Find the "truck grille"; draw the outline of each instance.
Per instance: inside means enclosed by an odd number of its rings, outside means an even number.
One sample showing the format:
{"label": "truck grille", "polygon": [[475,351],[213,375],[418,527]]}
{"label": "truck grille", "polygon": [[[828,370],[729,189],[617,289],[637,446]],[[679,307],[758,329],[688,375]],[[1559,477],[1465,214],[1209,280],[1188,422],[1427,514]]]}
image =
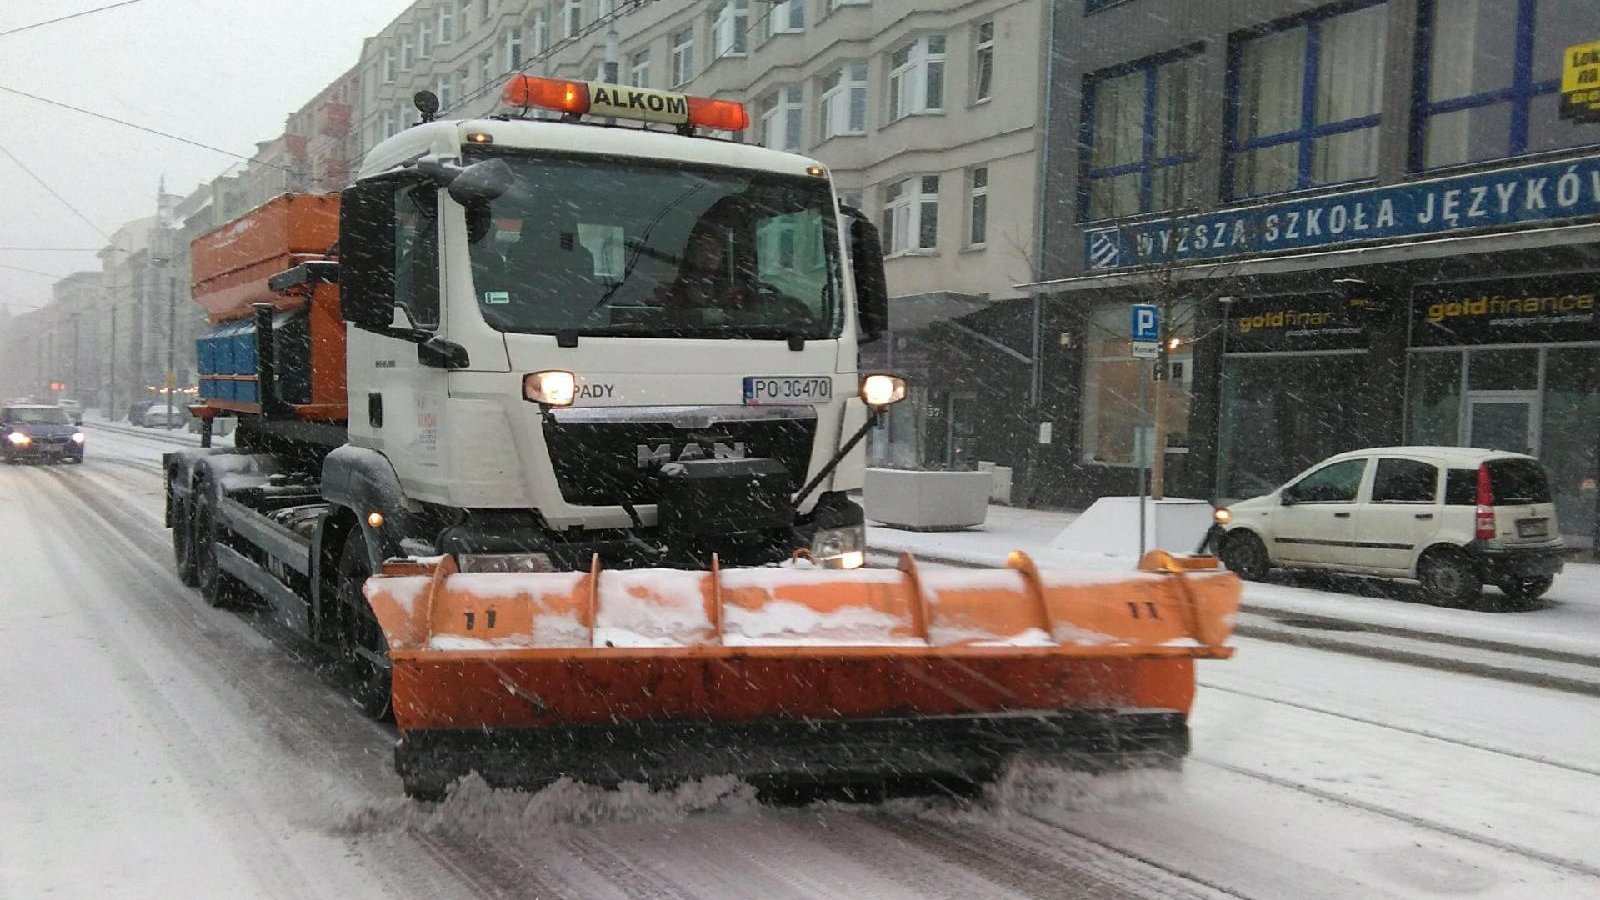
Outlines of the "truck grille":
{"label": "truck grille", "polygon": [[743,407],[634,407],[630,408],[584,408],[555,411],[544,419],[543,430],[558,486],[565,501],[575,505],[655,504],[659,496],[655,474],[661,464],[674,460],[722,457],[769,458],[779,460],[790,472],[795,486],[805,482],[818,422],[814,411],[808,407],[754,409]]}

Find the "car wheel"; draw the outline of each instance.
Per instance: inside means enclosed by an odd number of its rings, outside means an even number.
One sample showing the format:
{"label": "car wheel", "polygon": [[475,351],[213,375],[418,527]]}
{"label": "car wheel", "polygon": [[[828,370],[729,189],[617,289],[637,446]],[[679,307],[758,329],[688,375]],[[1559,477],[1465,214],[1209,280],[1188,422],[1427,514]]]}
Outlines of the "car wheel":
{"label": "car wheel", "polygon": [[1264,579],[1271,568],[1270,559],[1264,544],[1257,535],[1248,531],[1236,531],[1228,534],[1223,538],[1219,554],[1220,559],[1224,566],[1246,580],[1257,581]]}
{"label": "car wheel", "polygon": [[355,527],[348,536],[340,557],[337,580],[337,594],[341,624],[339,630],[340,649],[351,678],[351,697],[366,716],[379,721],[386,720],[392,715],[392,683],[387,641],[361,589],[371,574],[364,534]]}
{"label": "car wheel", "polygon": [[189,504],[181,500],[173,499],[172,541],[175,566],[180,581],[187,586],[198,586],[199,579],[197,570],[193,528],[194,524],[189,509]]}
{"label": "car wheel", "polygon": [[1453,548],[1441,548],[1430,551],[1423,556],[1418,566],[1418,578],[1430,600],[1442,606],[1457,608],[1469,605],[1481,596],[1483,581],[1476,565],[1463,551]]}
{"label": "car wheel", "polygon": [[197,491],[190,539],[192,543],[195,562],[197,583],[203,597],[210,606],[222,608],[234,605],[243,597],[244,589],[236,579],[222,571],[218,563],[216,548],[221,535],[221,528],[213,503],[203,491]]}
{"label": "car wheel", "polygon": [[1540,576],[1538,577],[1513,579],[1499,585],[1507,601],[1514,606],[1529,606],[1548,591],[1553,584],[1553,576]]}

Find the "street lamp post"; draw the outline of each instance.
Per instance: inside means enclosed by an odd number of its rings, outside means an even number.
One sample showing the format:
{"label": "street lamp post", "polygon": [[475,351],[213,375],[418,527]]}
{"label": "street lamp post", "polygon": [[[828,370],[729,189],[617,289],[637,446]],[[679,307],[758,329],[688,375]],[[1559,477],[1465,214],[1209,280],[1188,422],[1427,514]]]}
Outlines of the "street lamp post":
{"label": "street lamp post", "polygon": [[175,346],[176,286],[176,278],[169,273],[169,294],[167,336],[167,358],[165,386],[166,390],[166,421],[168,429],[172,428],[174,404],[173,400],[176,383],[175,360]]}

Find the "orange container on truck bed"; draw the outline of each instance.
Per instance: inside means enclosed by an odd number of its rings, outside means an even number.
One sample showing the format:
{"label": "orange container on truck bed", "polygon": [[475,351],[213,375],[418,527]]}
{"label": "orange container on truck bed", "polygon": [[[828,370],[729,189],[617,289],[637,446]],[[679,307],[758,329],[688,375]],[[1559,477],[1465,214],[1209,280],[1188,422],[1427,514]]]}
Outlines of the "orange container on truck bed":
{"label": "orange container on truck bed", "polygon": [[292,309],[306,304],[306,296],[275,294],[268,289],[268,278],[303,262],[325,258],[338,239],[339,195],[285,194],[265,203],[253,211],[196,239],[191,246],[194,300],[205,310],[213,324],[249,317],[252,303],[270,302],[280,309]]}

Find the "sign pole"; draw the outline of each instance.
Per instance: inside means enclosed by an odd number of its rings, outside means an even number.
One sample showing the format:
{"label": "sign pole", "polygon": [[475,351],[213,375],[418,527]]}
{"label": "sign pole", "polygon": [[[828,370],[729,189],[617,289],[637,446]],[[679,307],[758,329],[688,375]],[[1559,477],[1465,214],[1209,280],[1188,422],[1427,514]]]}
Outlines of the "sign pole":
{"label": "sign pole", "polygon": [[[1147,398],[1146,382],[1150,375],[1149,367],[1141,362],[1138,367],[1138,405],[1140,425],[1134,447],[1138,460],[1138,496],[1139,554],[1141,559],[1146,550],[1146,501],[1151,431]],[[1154,304],[1134,304],[1131,309],[1130,334],[1131,356],[1137,360],[1161,359],[1162,330],[1160,307]],[[1160,396],[1158,387],[1158,417]]]}
{"label": "sign pole", "polygon": [[1147,469],[1148,457],[1145,445],[1148,431],[1148,418],[1146,400],[1146,387],[1147,367],[1141,364],[1139,368],[1138,390],[1138,406],[1140,414],[1140,425],[1139,438],[1135,443],[1135,451],[1138,455],[1138,537],[1139,557],[1142,559],[1146,551],[1146,519]]}

